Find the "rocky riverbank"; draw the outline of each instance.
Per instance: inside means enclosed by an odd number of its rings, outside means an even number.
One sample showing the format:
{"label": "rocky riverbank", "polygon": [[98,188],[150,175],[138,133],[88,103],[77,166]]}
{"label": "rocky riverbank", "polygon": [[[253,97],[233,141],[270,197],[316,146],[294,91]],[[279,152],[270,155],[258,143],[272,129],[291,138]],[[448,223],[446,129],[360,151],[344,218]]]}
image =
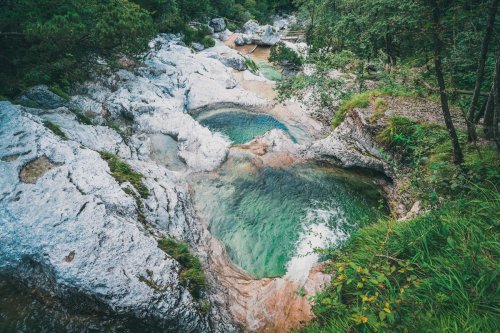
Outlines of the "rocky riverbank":
{"label": "rocky riverbank", "polygon": [[[304,281],[295,281],[286,277],[256,280],[230,263],[221,243],[211,235],[192,207],[186,176],[194,172],[215,170],[224,162],[231,150],[248,149],[265,162],[274,165],[293,163],[299,159],[325,159],[345,167],[356,167],[375,170],[390,176],[390,169],[377,155],[376,148],[363,131],[363,125],[351,117],[330,136],[320,141],[313,141],[324,136],[325,127],[316,121],[296,102],[281,106],[260,92],[262,87],[272,88],[273,83],[238,67],[244,58],[220,42],[215,47],[195,53],[174,36],[161,35],[151,42],[149,51],[141,62],[81,85],[67,101],[43,86],[32,88],[17,101],[23,105],[0,101],[1,188],[0,213],[0,271],[2,275],[43,291],[67,303],[106,313],[134,318],[165,330],[189,332],[233,332],[244,328],[257,331],[286,331],[312,318],[309,301],[295,292],[303,287],[306,294],[312,295],[329,280],[316,266]],[[307,139],[299,145],[279,131],[274,130],[246,146],[230,148],[230,141],[200,125],[191,115],[220,106],[237,106],[248,110],[267,112],[288,125],[300,127]],[[157,240],[166,236],[187,242],[200,259],[207,275],[209,286],[201,300],[194,298],[179,277],[180,264],[157,247]],[[184,167],[176,171],[170,170],[153,158],[151,138],[154,134],[171,138],[175,153]],[[113,176],[108,163],[102,157],[102,152],[114,153],[140,175],[145,190]]]}

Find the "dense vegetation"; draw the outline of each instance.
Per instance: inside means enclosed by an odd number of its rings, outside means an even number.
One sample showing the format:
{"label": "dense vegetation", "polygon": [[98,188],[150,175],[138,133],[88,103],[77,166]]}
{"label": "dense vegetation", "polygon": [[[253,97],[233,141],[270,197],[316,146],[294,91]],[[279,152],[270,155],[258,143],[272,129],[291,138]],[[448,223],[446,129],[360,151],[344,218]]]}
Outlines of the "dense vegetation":
{"label": "dense vegetation", "polygon": [[[312,298],[317,319],[300,330],[304,332],[494,332],[500,331],[498,294],[500,243],[499,223],[500,219],[500,162],[498,148],[499,82],[500,22],[497,11],[499,0],[456,1],[438,0],[397,1],[393,0],[297,0],[311,54],[303,61],[315,70],[289,77],[278,84],[279,97],[283,99],[293,96],[313,103],[322,114],[330,116],[335,128],[355,108],[371,107],[373,122],[382,117],[386,108],[385,96],[423,97],[439,101],[447,124],[424,123],[400,116],[389,117],[385,127],[378,130],[376,136],[389,163],[405,173],[409,180],[408,188],[403,189],[415,200],[421,201],[428,213],[404,222],[389,217],[357,231],[349,241],[338,248],[321,250],[326,259],[332,260],[327,269],[333,274],[333,280],[326,290]],[[466,132],[455,128],[447,104],[461,108],[468,127]],[[485,129],[474,136],[474,128],[478,123]],[[292,60],[297,57],[281,53]]]}
{"label": "dense vegetation", "polygon": [[73,82],[86,79],[91,70],[98,66],[98,59],[106,60],[112,66],[121,55],[134,56],[143,51],[154,34],[158,32],[181,32],[198,40],[207,46],[213,45],[213,40],[205,38],[205,34],[197,34],[188,24],[193,20],[204,22],[219,15],[225,17],[230,28],[234,28],[252,18],[268,20],[270,15],[276,11],[293,8],[290,0],[210,0],[206,1],[186,0],[63,0],[5,0],[0,2],[0,96],[13,97],[29,86],[41,83],[49,85],[54,92],[64,96],[69,90]]}
{"label": "dense vegetation", "polygon": [[305,332],[497,332],[500,328],[498,317],[498,263],[500,252],[500,196],[497,188],[500,183],[500,163],[494,146],[488,145],[481,149],[481,158],[472,144],[466,144],[467,133],[458,133],[465,157],[463,165],[457,168],[451,161],[452,150],[446,129],[436,124],[422,124],[396,115],[378,135],[378,139],[393,156],[398,156],[397,164],[410,168],[411,194],[424,202],[430,211],[409,221],[401,222],[394,219],[386,219],[357,231],[344,247],[320,251],[333,262],[328,269],[335,275],[328,289],[314,298],[317,320],[302,330]]}
{"label": "dense vegetation", "polygon": [[356,88],[358,92],[366,89],[364,82],[369,79],[392,83],[396,82],[412,90],[428,95],[440,93],[443,111],[454,147],[454,158],[456,163],[460,163],[462,159],[454,125],[450,122],[448,100],[462,107],[467,115],[468,135],[471,140],[476,140],[475,125],[483,118],[487,138],[499,137],[494,125],[494,97],[499,89],[494,90],[495,68],[500,66],[500,20],[496,19],[498,10],[498,0],[457,1],[431,0],[400,1],[392,0],[370,0],[366,1],[348,0],[296,0],[305,23],[307,40],[311,47],[311,56],[305,61],[317,67],[315,75],[307,77],[300,75],[281,82],[281,90],[284,97],[293,93],[294,88],[312,87],[318,90],[317,104],[322,107],[335,107],[331,100],[335,92],[339,93],[339,89],[322,90],[322,86],[334,87],[336,83],[329,74],[332,69],[343,69],[356,74]]}

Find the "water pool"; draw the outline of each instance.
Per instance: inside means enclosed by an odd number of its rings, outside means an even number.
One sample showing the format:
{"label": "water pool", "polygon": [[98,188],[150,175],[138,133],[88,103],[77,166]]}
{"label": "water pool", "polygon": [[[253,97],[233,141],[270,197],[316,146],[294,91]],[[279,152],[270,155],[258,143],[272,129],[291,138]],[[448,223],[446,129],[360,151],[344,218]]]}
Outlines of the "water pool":
{"label": "water pool", "polygon": [[302,279],[317,260],[319,255],[312,253],[313,248],[337,244],[345,240],[351,232],[359,226],[380,216],[378,208],[381,198],[376,186],[367,178],[330,167],[309,163],[283,168],[257,167],[248,156],[241,155],[231,157],[217,174],[209,173],[194,175],[191,180],[194,206],[200,217],[204,219],[213,235],[223,242],[232,262],[257,278],[288,275],[292,278]]}
{"label": "water pool", "polygon": [[268,114],[247,112],[243,110],[235,108],[225,108],[217,110],[205,112],[200,115],[196,118],[199,123],[207,127],[214,132],[220,132],[229,138],[233,144],[242,144],[250,141],[257,136],[263,135],[270,130],[275,129],[279,129],[290,134],[292,139],[294,139],[286,125],[285,125]]}

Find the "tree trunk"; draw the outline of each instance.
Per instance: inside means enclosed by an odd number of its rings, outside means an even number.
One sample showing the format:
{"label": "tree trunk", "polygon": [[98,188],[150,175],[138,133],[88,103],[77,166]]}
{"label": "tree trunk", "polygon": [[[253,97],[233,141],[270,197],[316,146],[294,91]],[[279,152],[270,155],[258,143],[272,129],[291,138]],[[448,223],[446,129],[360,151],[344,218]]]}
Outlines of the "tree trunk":
{"label": "tree trunk", "polygon": [[495,84],[493,81],[490,95],[487,100],[486,104],[485,109],[483,124],[483,130],[485,135],[487,139],[491,139],[493,136],[492,130],[493,126],[494,114],[494,98]]}
{"label": "tree trunk", "polygon": [[494,89],[494,101],[493,124],[493,128],[492,130],[493,134],[493,138],[496,144],[497,148],[497,152],[500,152],[500,142],[498,134],[498,118],[500,115],[500,56],[497,56],[496,63],[495,75],[494,84],[495,88]]}
{"label": "tree trunk", "polygon": [[475,85],[474,92],[469,110],[467,116],[466,122],[468,131],[468,137],[470,141],[475,141],[477,137],[474,124],[474,120],[478,102],[479,101],[479,97],[481,85],[483,81],[484,75],[484,69],[488,50],[489,46],[493,33],[495,19],[498,6],[499,0],[493,0],[490,11],[489,16],[487,28],[483,39],[479,61],[477,69],[476,77],[476,81]]}
{"label": "tree trunk", "polygon": [[441,29],[440,22],[440,11],[438,5],[437,0],[429,0],[432,11],[432,20],[433,28],[432,32],[434,48],[434,60],[436,76],[438,83],[441,103],[445,124],[449,134],[453,149],[453,162],[460,165],[463,161],[463,154],[460,146],[455,128],[450,113],[444,78],[442,70],[441,51],[443,46],[439,34]]}
{"label": "tree trunk", "polygon": [[493,88],[494,90],[493,83],[492,86],[488,95],[487,96],[487,97],[483,103],[481,108],[474,118],[474,124],[478,124],[478,123],[482,117],[483,118],[488,111],[487,110],[488,107],[493,105],[493,99],[494,93]]}

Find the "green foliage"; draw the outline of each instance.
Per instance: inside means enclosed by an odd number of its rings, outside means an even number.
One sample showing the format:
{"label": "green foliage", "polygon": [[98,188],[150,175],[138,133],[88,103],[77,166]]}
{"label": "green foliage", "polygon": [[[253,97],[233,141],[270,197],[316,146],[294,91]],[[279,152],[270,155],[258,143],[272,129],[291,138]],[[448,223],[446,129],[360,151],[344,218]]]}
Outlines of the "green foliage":
{"label": "green foliage", "polygon": [[347,50],[343,50],[339,52],[319,53],[313,53],[308,61],[316,65],[317,70],[321,72],[326,71],[333,69],[338,69],[346,71],[350,68],[355,68],[360,61],[353,52]]}
{"label": "green foliage", "polygon": [[59,96],[64,98],[64,99],[68,101],[70,98],[68,93],[62,89],[57,85],[52,85],[54,86],[49,87],[49,90]]}
{"label": "green foliage", "polygon": [[[349,68],[349,58],[353,56],[367,62],[376,62],[393,67],[401,62],[407,64],[411,62],[411,67],[418,68],[422,77],[428,77],[434,70],[430,61],[432,54],[432,38],[431,9],[428,1],[368,0],[364,1],[348,0],[295,0],[300,9],[300,13],[304,13],[307,23],[306,36],[312,48],[312,57],[323,58],[319,62],[331,68]],[[438,1],[441,10],[442,22],[440,36],[444,44],[442,55],[448,86],[460,89],[470,89],[474,87],[476,71],[483,37],[486,27],[491,0],[479,0],[472,3],[466,0]],[[499,49],[499,43],[492,42],[488,54],[485,79],[482,87],[486,92],[491,85],[494,69],[495,55]],[[495,24],[494,35],[498,37],[500,30],[500,25]]]}
{"label": "green foliage", "polygon": [[[162,238],[158,243],[159,248],[176,260],[181,265],[180,278],[182,283],[187,286],[193,296],[198,299],[201,297],[201,293],[206,287],[206,279],[199,259],[190,253],[188,245],[186,243],[180,242],[170,238]],[[202,310],[205,309],[208,313],[209,306],[202,304]]]}
{"label": "green foliage", "polygon": [[150,194],[148,189],[142,181],[143,175],[133,170],[130,166],[115,155],[107,152],[100,152],[101,157],[107,162],[110,169],[111,175],[120,183],[128,182],[132,185],[142,198],[148,198]]}
{"label": "green foliage", "polygon": [[90,118],[79,112],[74,112],[75,115],[79,123],[86,125],[92,125],[92,120]]}
{"label": "green foliage", "polygon": [[499,273],[497,263],[500,252],[498,214],[500,207],[500,197],[497,191],[476,189],[476,199],[454,201],[439,209],[407,222],[382,221],[374,225],[366,227],[355,233],[347,245],[341,251],[333,250],[328,255],[336,262],[329,267],[336,275],[328,289],[317,296],[314,311],[318,317],[317,322],[305,328],[303,332],[467,332],[494,332],[500,330],[500,324],[497,319],[497,301],[494,296],[497,292]]}
{"label": "green foliage", "polygon": [[331,313],[342,313],[346,318],[349,324],[346,329],[350,326],[359,327],[369,327],[375,330],[397,330],[403,328],[398,326],[398,311],[401,303],[405,301],[405,294],[413,290],[421,284],[414,267],[409,260],[398,260],[376,259],[364,266],[359,266],[347,257],[342,259],[338,258],[334,267],[336,275],[330,287],[334,297],[329,293],[320,294],[316,299],[315,314],[319,315]]}
{"label": "green foliage", "polygon": [[151,18],[148,13],[137,5],[126,0],[86,1],[70,0],[63,3],[59,1],[9,0],[0,3],[0,47],[3,56],[0,65],[0,92],[11,96],[28,86],[39,83],[47,83],[55,93],[65,97],[71,82],[86,79],[90,68],[95,65],[96,56],[108,58],[119,52],[132,55],[144,49],[154,32]]}
{"label": "green foliage", "polygon": [[202,39],[202,43],[205,48],[209,48],[215,46],[215,41],[212,37],[208,36],[206,36]]}
{"label": "green foliage", "polygon": [[290,66],[298,69],[301,67],[303,62],[301,57],[293,50],[285,45],[283,42],[280,42],[275,45],[271,47],[269,59],[270,62],[278,65],[285,66]]}
{"label": "green foliage", "polygon": [[466,134],[462,132],[457,133],[465,152],[465,160],[462,167],[458,168],[451,164],[452,149],[446,129],[438,125],[432,124],[421,124],[405,117],[395,116],[389,119],[387,126],[377,135],[378,140],[387,146],[389,150],[398,158],[399,162],[411,167],[413,171],[411,184],[423,194],[422,199],[433,205],[438,204],[437,200],[447,199],[451,200],[459,195],[464,195],[475,190],[479,182],[482,187],[494,190],[495,186],[500,183],[500,163],[496,155],[495,148],[491,145],[482,146],[481,156],[471,144],[466,144]]}
{"label": "green foliage", "polygon": [[195,29],[188,25],[194,20],[206,21],[207,17],[225,16],[228,20],[240,18],[241,25],[249,18],[267,19],[275,10],[294,8],[290,0],[211,0],[207,1],[187,0],[70,0],[62,2],[57,0],[5,0],[0,2],[0,58],[0,94],[12,98],[31,85],[45,83],[57,94],[67,99],[72,83],[87,79],[89,74],[97,67],[97,59],[102,58],[112,65],[118,55],[136,56],[147,47],[148,42],[156,32],[183,32],[187,46],[196,41],[207,47],[213,46],[213,40],[207,37],[209,33],[208,27],[201,24]]}
{"label": "green foliage", "polygon": [[44,122],[43,120],[43,125],[50,130],[56,135],[63,139],[63,140],[67,140],[67,138],[65,134],[60,128],[59,126],[47,120],[45,120]]}
{"label": "green foliage", "polygon": [[245,57],[245,61],[244,62],[247,67],[248,68],[254,73],[258,73],[259,69],[258,65],[250,58],[249,57]]}
{"label": "green foliage", "polygon": [[[185,25],[182,31],[183,35],[183,40],[186,45],[190,46],[193,42],[197,42],[202,44],[206,47],[211,47],[215,45],[215,41],[209,36],[211,30],[208,30],[208,26],[203,25],[199,25],[195,27],[189,26],[190,25]],[[207,46],[204,45],[207,44]]]}
{"label": "green foliage", "polygon": [[333,128],[335,128],[340,125],[345,118],[348,112],[352,111],[355,108],[364,108],[368,107],[370,102],[370,98],[373,92],[364,92],[366,93],[357,94],[353,95],[349,98],[342,102],[335,114],[332,120],[332,124]]}
{"label": "green foliage", "polygon": [[341,88],[343,81],[339,79],[329,77],[328,75],[306,75],[302,73],[297,74],[297,75],[286,77],[278,83],[277,87],[278,95],[277,100],[283,101],[289,98],[294,97],[301,101],[304,100],[307,91],[311,90],[315,92],[312,97],[313,101],[316,105],[316,107],[335,109],[335,101],[342,93]]}

